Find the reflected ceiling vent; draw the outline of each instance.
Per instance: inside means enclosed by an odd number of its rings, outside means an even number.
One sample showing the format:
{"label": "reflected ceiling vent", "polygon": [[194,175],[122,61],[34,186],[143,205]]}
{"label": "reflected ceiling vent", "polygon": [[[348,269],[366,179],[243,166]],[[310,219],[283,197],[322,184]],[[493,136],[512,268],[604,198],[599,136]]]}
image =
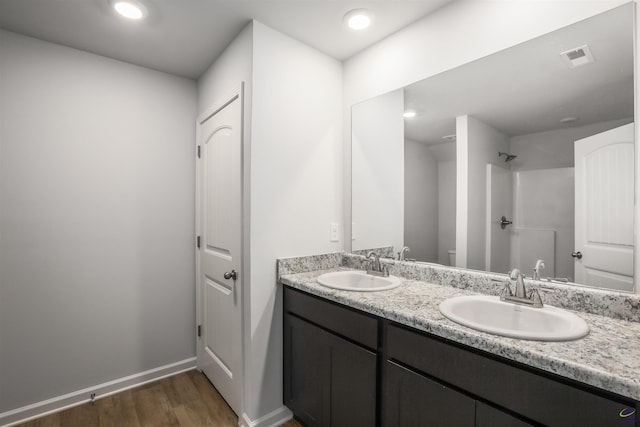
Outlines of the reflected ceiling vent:
{"label": "reflected ceiling vent", "polygon": [[582,46],[578,47],[565,51],[560,54],[569,67],[569,68],[573,68],[581,66],[592,63],[595,61],[591,52],[587,44]]}
{"label": "reflected ceiling vent", "polygon": [[456,135],[454,134],[450,134],[452,135],[448,135],[442,136],[442,139],[447,140],[445,141],[451,142],[456,141]]}

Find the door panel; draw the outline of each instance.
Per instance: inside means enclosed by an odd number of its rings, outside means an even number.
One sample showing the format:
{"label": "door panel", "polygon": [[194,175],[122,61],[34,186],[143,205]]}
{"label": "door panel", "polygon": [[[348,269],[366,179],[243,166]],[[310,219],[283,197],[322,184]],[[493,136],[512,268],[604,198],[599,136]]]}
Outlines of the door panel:
{"label": "door panel", "polygon": [[593,286],[632,291],[633,285],[634,188],[634,125],[631,123],[575,142],[576,192],[576,210],[575,251],[582,253],[582,259],[575,258],[575,274],[577,282]]}
{"label": "door panel", "polygon": [[241,160],[242,146],[241,93],[237,93],[220,108],[199,123],[200,158],[198,164],[198,232],[201,238],[198,254],[198,271],[200,319],[202,323],[202,332],[198,348],[198,365],[231,407],[238,415],[241,410],[242,362],[242,276],[225,278],[225,273],[242,272],[241,247],[242,189]]}
{"label": "door panel", "polygon": [[[222,127],[214,129],[210,137],[205,143],[204,151],[206,164],[204,169],[205,175],[206,200],[205,225],[206,234],[205,243],[205,249],[218,255],[229,255],[234,242],[234,228],[228,226],[237,220],[232,215],[236,212],[231,208],[235,202],[233,194],[228,182],[233,173],[234,151],[234,137],[233,130],[228,127]],[[219,121],[219,117],[209,119]],[[226,111],[218,113],[226,115]]]}

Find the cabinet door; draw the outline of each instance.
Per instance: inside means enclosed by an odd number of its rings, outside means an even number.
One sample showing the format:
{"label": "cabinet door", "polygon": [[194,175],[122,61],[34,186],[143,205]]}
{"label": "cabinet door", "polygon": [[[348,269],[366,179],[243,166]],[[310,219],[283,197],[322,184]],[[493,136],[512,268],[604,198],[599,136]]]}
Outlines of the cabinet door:
{"label": "cabinet door", "polygon": [[431,426],[454,426],[459,427],[474,426],[475,418],[475,400],[430,379],[387,360],[385,364],[385,382],[383,400],[383,426],[388,427]]}
{"label": "cabinet door", "polygon": [[328,349],[325,336],[322,330],[293,316],[285,315],[284,346],[284,402],[305,425],[311,427],[328,425],[329,387],[328,375],[329,371],[328,360]]}
{"label": "cabinet door", "polygon": [[295,316],[285,314],[284,352],[284,385],[285,403],[293,412],[295,416],[307,426],[331,426],[335,427],[348,426],[361,427],[376,426],[376,354],[330,333]]}
{"label": "cabinet door", "polygon": [[499,410],[483,403],[476,401],[476,427],[525,427],[533,425],[514,417],[507,413]]}
{"label": "cabinet door", "polygon": [[331,426],[336,427],[348,426],[352,427],[363,426],[376,426],[376,391],[377,387],[376,370],[377,355],[363,348],[328,333],[329,337],[330,359],[330,372]]}

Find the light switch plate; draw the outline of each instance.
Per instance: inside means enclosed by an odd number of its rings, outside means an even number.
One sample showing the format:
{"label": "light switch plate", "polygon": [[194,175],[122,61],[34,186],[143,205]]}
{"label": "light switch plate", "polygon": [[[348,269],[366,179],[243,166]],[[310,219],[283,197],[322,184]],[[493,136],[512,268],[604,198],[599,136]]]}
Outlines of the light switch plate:
{"label": "light switch plate", "polygon": [[339,224],[337,223],[331,223],[330,226],[330,241],[333,242],[338,242],[339,240]]}

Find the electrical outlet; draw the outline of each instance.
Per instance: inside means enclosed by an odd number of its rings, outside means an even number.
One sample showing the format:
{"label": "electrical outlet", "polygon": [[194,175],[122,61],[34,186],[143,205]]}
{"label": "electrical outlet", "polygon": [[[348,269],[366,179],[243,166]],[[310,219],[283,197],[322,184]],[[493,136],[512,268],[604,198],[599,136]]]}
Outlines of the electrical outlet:
{"label": "electrical outlet", "polygon": [[339,224],[337,223],[331,223],[330,226],[330,241],[333,242],[338,242],[339,240]]}

